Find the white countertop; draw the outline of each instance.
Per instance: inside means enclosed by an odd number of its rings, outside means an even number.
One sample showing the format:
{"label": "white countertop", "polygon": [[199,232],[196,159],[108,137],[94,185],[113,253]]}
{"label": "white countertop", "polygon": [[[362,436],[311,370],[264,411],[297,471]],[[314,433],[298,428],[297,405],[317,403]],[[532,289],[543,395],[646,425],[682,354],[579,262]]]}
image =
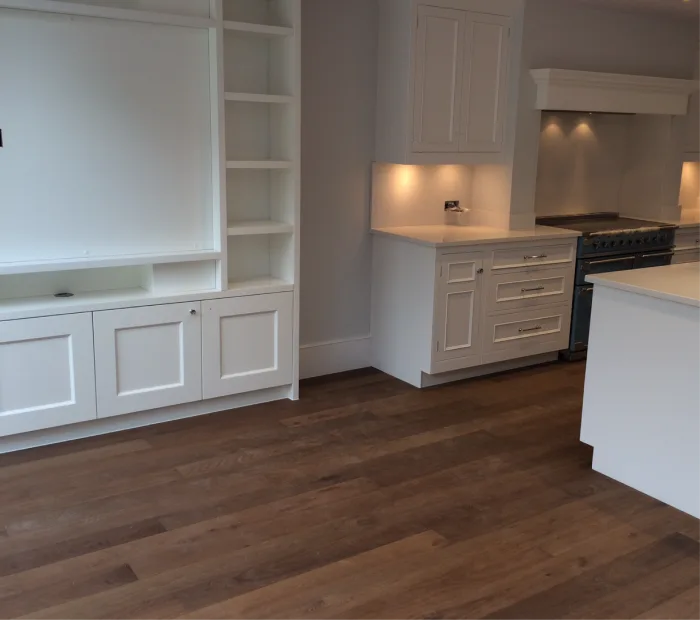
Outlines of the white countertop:
{"label": "white countertop", "polygon": [[700,307],[700,263],[688,263],[664,266],[587,276],[585,280],[598,286],[613,288],[682,304]]}
{"label": "white countertop", "polygon": [[527,230],[510,230],[479,226],[463,226],[433,225],[431,226],[409,226],[372,229],[371,233],[382,235],[401,238],[413,243],[435,247],[488,244],[488,243],[527,240],[570,239],[580,236],[580,232],[539,225]]}

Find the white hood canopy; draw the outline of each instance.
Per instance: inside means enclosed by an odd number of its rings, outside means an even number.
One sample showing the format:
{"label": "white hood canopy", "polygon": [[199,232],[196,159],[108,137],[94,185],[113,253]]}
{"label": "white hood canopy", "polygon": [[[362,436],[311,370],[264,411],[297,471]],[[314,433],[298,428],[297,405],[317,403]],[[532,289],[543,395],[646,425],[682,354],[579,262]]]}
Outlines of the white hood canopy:
{"label": "white hood canopy", "polygon": [[573,111],[611,113],[687,115],[689,98],[692,93],[698,90],[698,80],[689,80],[592,72],[546,68],[533,70],[530,72],[537,85],[536,109],[541,110]]}

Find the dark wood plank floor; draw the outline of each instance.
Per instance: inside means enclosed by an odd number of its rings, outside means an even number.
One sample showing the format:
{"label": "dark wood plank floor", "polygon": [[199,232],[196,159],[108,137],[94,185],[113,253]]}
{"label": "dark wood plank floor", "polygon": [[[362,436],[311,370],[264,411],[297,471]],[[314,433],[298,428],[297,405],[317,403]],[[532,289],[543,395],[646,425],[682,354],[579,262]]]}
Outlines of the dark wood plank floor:
{"label": "dark wood plank floor", "polygon": [[0,457],[0,616],[62,618],[637,618],[699,618],[698,521],[590,470],[591,450],[578,442],[584,365],[557,364],[420,391],[370,369],[304,383],[301,402],[281,402]]}

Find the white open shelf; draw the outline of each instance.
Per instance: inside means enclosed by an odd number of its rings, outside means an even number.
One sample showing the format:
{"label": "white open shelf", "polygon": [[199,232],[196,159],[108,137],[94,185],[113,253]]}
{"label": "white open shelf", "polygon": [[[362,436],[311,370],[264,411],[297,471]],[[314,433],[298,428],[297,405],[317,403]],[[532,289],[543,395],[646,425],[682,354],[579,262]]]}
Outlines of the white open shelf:
{"label": "white open shelf", "polygon": [[235,222],[229,222],[227,230],[228,237],[237,236],[275,234],[286,234],[294,232],[294,226],[288,223],[269,220],[261,220],[257,221]]}
{"label": "white open shelf", "polygon": [[273,104],[284,104],[291,103],[295,100],[292,96],[286,95],[275,95],[251,93],[227,92],[225,95],[225,101]]}
{"label": "white open shelf", "polygon": [[264,294],[280,292],[286,292],[293,291],[295,285],[282,279],[273,277],[260,277],[246,280],[235,280],[229,281],[228,290],[241,295],[258,294]]}
{"label": "white open shelf", "polygon": [[228,169],[288,169],[292,167],[292,161],[272,160],[249,160],[245,161],[241,160],[231,160],[226,163]]}
{"label": "white open shelf", "polygon": [[294,34],[293,29],[289,27],[268,25],[234,21],[224,21],[224,27],[226,30],[268,37],[288,37]]}
{"label": "white open shelf", "polygon": [[293,24],[293,3],[288,0],[223,0],[223,17],[227,23],[242,24],[246,26],[281,27],[291,31]]}
{"label": "white open shelf", "polygon": [[108,257],[84,257],[59,260],[41,261],[6,262],[0,264],[0,275],[25,274],[63,271],[68,270],[132,266],[148,264],[158,264],[181,263],[221,259],[222,252],[206,250],[206,251],[179,252],[152,254],[139,254]]}

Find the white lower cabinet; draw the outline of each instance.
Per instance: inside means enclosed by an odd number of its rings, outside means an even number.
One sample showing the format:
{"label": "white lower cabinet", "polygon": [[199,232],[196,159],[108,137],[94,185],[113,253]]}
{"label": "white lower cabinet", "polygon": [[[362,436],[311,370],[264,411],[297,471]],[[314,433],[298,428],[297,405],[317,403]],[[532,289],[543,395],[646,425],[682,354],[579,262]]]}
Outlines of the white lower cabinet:
{"label": "white lower cabinet", "polygon": [[438,272],[436,288],[434,334],[436,343],[432,358],[434,368],[439,367],[434,363],[452,359],[470,357],[479,355],[481,348],[479,334],[481,274],[483,273],[483,261],[481,253],[457,253],[442,255],[438,262]]}
{"label": "white lower cabinet", "polygon": [[193,302],[95,312],[93,316],[98,414],[101,418],[175,405],[200,400],[202,396],[201,371],[201,331],[200,302]]}
{"label": "white lower cabinet", "polygon": [[0,322],[0,436],[6,436],[96,419],[92,318],[90,313]]}
{"label": "white lower cabinet", "polygon": [[203,378],[203,397],[207,399],[290,384],[292,380],[293,314],[293,293],[279,293],[275,294],[213,300],[202,303],[202,318],[203,352],[202,358]]}

